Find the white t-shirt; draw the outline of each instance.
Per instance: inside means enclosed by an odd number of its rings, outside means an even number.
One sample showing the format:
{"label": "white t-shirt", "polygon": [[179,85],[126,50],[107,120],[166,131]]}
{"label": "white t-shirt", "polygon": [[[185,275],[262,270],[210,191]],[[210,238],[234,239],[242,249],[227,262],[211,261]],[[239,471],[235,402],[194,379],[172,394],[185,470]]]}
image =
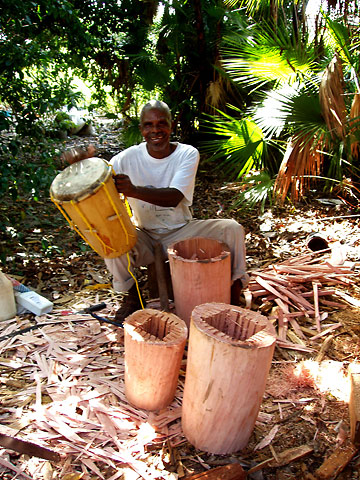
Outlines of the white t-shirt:
{"label": "white t-shirt", "polygon": [[128,198],[137,225],[141,228],[160,233],[164,233],[169,230],[178,228],[186,224],[192,217],[189,207],[192,204],[196,173],[199,161],[199,153],[197,149],[189,145],[178,143],[173,153],[167,157],[160,159],[154,158],[148,154],[145,141],[138,145],[133,146],[121,152],[112,158],[110,162],[113,167],[115,174],[124,174],[128,175],[132,183],[137,186],[145,186],[159,188],[175,188],[184,194],[184,199],[175,207],[161,207],[133,198]]}

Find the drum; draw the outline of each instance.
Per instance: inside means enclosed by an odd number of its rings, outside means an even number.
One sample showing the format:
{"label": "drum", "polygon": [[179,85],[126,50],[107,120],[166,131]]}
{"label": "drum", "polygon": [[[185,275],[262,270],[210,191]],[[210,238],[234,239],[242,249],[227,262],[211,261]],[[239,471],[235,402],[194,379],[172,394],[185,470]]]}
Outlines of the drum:
{"label": "drum", "polygon": [[94,157],[82,160],[69,166],[56,176],[51,185],[50,192],[51,199],[59,209],[71,226],[99,255],[105,258],[114,258],[127,252],[136,244],[136,230],[130,219],[130,209],[125,206],[116,189],[112,176],[112,167],[102,159]]}

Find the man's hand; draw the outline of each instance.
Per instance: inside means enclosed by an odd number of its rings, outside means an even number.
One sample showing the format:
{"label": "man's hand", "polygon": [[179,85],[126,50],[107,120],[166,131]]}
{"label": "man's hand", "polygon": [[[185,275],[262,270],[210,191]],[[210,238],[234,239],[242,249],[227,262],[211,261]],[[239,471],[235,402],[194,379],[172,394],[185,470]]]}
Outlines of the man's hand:
{"label": "man's hand", "polygon": [[176,207],[185,196],[178,190],[174,188],[159,188],[151,187],[135,186],[127,175],[121,174],[117,174],[114,178],[115,185],[118,192],[123,194],[127,197],[133,197],[152,204],[163,207]]}
{"label": "man's hand", "polygon": [[94,156],[96,151],[94,146],[93,145],[89,145],[86,149],[80,147],[74,148],[71,149],[64,152],[61,156],[62,162],[65,163],[70,164],[70,165],[86,158],[90,158]]}
{"label": "man's hand", "polygon": [[117,174],[114,178],[116,188],[118,192],[130,197],[134,195],[136,188],[132,183],[130,179],[127,175],[121,174]]}

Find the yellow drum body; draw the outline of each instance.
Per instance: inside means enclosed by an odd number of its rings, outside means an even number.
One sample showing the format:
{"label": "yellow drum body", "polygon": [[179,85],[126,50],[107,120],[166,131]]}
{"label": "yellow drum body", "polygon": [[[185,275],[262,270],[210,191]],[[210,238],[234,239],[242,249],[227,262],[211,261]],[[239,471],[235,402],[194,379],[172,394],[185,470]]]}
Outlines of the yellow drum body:
{"label": "yellow drum body", "polygon": [[136,231],[124,203],[119,196],[112,177],[112,170],[110,165],[102,159],[93,157],[75,163],[66,168],[56,176],[51,185],[50,192],[51,198],[71,225],[84,240],[101,256],[105,258],[113,258],[128,252],[136,243]]}

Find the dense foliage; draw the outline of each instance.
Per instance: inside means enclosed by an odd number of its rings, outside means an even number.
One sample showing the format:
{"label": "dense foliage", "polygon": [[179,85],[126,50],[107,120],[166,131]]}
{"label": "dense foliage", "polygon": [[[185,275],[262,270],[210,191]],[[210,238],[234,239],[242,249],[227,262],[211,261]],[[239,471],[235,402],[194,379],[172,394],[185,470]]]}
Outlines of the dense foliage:
{"label": "dense foliage", "polygon": [[[295,202],[315,184],[312,180],[322,178],[318,185],[341,194],[350,204],[357,206],[358,200],[360,122],[359,55],[360,51],[359,32],[359,6],[354,2],[337,2],[326,4],[329,11],[318,10],[313,17],[307,16],[305,10],[306,3],[288,3],[277,9],[264,8],[271,5],[265,2],[231,2],[246,5],[247,9],[234,11],[232,16],[240,27],[222,39],[223,68],[234,82],[248,89],[252,97],[246,109],[224,122],[224,113],[220,112],[207,123],[208,129],[215,134],[215,140],[208,141],[205,147],[211,153],[222,170],[227,167],[233,177],[244,180],[244,193],[239,197],[238,202],[248,206],[259,200],[259,190],[263,201],[267,188],[269,194],[273,193],[277,200],[284,202],[289,194]],[[239,129],[245,120],[257,135],[249,135],[249,130]],[[245,14],[247,18],[247,29],[243,28]],[[262,175],[253,175],[263,169]]]}
{"label": "dense foliage", "polygon": [[[190,136],[195,130],[194,125],[200,114],[207,109],[207,100],[211,83],[218,75],[214,67],[218,61],[218,47],[223,31],[225,9],[221,1],[211,0],[196,0],[192,2],[170,1],[161,2],[149,1],[133,2],[129,0],[98,2],[94,0],[62,0],[52,1],[42,0],[38,2],[16,0],[0,8],[1,35],[0,52],[0,97],[4,106],[10,109],[17,122],[17,131],[23,133],[30,129],[33,134],[39,116],[65,106],[81,105],[82,99],[74,88],[73,80],[75,75],[85,80],[92,91],[91,103],[86,108],[105,107],[108,91],[116,99],[115,110],[123,114],[137,113],[137,101],[156,92],[168,102],[181,127],[180,136]],[[11,120],[2,114],[3,127]]]}
{"label": "dense foliage", "polygon": [[[127,143],[137,138],[137,117],[140,104],[155,95],[170,104],[176,123],[175,136],[196,144],[231,178],[245,179],[246,189],[245,202],[252,205],[247,187],[253,183],[264,202],[266,189],[258,185],[262,178],[283,202],[290,191],[294,200],[309,187],[308,176],[324,176],[340,185],[344,179],[356,177],[358,165],[359,124],[359,8],[354,1],[323,2],[328,11],[318,9],[309,17],[308,2],[297,2],[222,0],[105,1],[89,0],[14,0],[0,5],[0,118],[2,174],[0,192],[10,191],[14,196],[23,188],[36,197],[39,186],[38,178],[47,179],[46,175],[34,178],[38,168],[53,168],[54,148],[48,138],[60,125],[53,123],[59,112],[72,106],[123,118],[128,126]],[[19,165],[20,147],[33,152],[26,165]],[[78,78],[91,90],[91,96],[84,97],[78,87]],[[40,144],[42,148],[40,160],[34,149]]]}
{"label": "dense foliage", "polygon": [[[175,136],[187,141],[195,141],[194,136],[198,130],[198,122],[202,112],[207,110],[215,79],[220,77],[215,67],[219,62],[218,46],[221,38],[225,12],[222,2],[217,0],[171,1],[140,1],[122,0],[117,2],[89,0],[41,0],[36,2],[29,0],[2,2],[0,9],[0,133],[12,133],[1,137],[2,180],[0,184],[0,194],[10,189],[14,196],[18,191],[38,193],[33,182],[23,181],[17,172],[26,169],[30,177],[37,171],[36,154],[32,155],[33,160],[22,166],[17,164],[21,146],[28,151],[40,140],[43,148],[47,138],[60,130],[68,130],[65,117],[59,122],[59,111],[73,107],[86,109],[89,113],[96,111],[117,118],[124,118],[129,128],[124,144],[136,138],[139,104],[155,95],[165,100],[171,107],[177,125]],[[91,96],[86,98],[78,88],[79,78],[91,90]],[[54,150],[50,143],[46,162],[49,168],[54,168],[52,161]],[[18,139],[31,138],[25,142]]]}

